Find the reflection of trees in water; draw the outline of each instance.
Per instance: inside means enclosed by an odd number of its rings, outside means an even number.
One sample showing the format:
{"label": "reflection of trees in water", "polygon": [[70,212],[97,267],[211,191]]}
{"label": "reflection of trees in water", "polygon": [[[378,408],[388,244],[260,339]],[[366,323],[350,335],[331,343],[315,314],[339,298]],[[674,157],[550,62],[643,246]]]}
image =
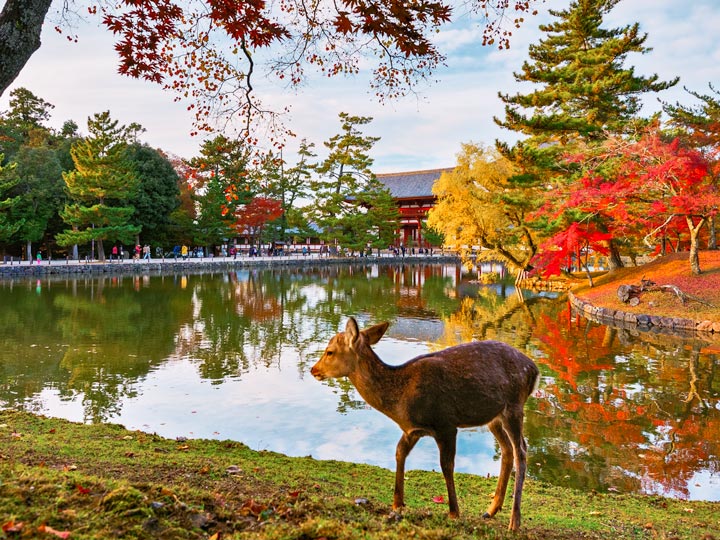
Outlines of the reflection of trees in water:
{"label": "reflection of trees in water", "polygon": [[700,353],[702,343],[696,340],[660,339],[651,335],[632,335],[624,331],[616,331],[573,316],[564,305],[538,313],[535,335],[545,373],[549,376],[543,390],[544,398],[532,401],[527,423],[534,461],[543,465],[535,471],[539,477],[551,481],[570,484],[587,489],[606,489],[611,486],[624,491],[658,491],[678,496],[688,495],[688,482],[698,469],[717,470],[717,457],[720,452],[720,411],[705,406],[704,402],[712,396],[717,404],[717,355]]}
{"label": "reflection of trees in water", "polygon": [[[3,283],[0,287],[0,333],[4,342],[0,354],[0,405],[41,409],[42,389],[51,388],[66,400],[82,393],[86,420],[101,421],[116,414],[123,400],[134,395],[137,382],[165,363],[184,357],[196,365],[199,376],[218,384],[257,368],[296,369],[303,378],[330,338],[352,314],[368,324],[385,320],[442,321],[444,334],[432,347],[439,348],[474,339],[499,339],[526,351],[540,364],[543,375],[542,398],[529,400],[525,428],[531,450],[530,471],[535,477],[561,484],[600,490],[613,486],[623,491],[656,489],[681,496],[687,493],[687,482],[697,470],[718,471],[720,448],[720,387],[717,352],[702,342],[605,327],[573,315],[564,301],[536,295],[521,300],[511,287],[458,287],[453,275],[438,267],[328,267],[294,271],[258,270],[187,276],[100,278],[45,282]],[[347,380],[329,383],[337,395],[339,412],[365,407]]]}
{"label": "reflection of trees in water", "polygon": [[717,406],[720,389],[717,373],[719,363],[715,352],[703,350],[703,342],[609,328],[572,315],[566,302],[538,296],[523,299],[512,293],[504,294],[481,286],[474,295],[464,297],[458,309],[444,319],[445,333],[435,346],[436,350],[472,339],[497,339],[512,344],[536,358],[543,374],[542,397],[528,401],[526,428],[531,453],[530,470],[535,477],[557,484],[602,490],[613,487],[622,491],[658,491],[678,496],[688,496],[688,483],[699,469],[718,472],[720,451],[720,411]]}
{"label": "reflection of trees in water", "polygon": [[[64,401],[82,393],[85,420],[103,421],[118,413],[121,400],[135,396],[134,384],[156,366],[162,363],[173,350],[177,318],[184,315],[175,308],[182,305],[161,285],[138,288],[134,278],[103,278],[68,280],[66,284],[50,282],[40,288],[39,294],[14,294],[3,291],[4,315],[15,320],[2,354],[4,388],[0,398],[11,406],[25,406],[34,410],[42,406],[37,400],[44,387],[53,388]],[[23,380],[35,382],[20,391],[8,387],[9,371],[22,373]]]}

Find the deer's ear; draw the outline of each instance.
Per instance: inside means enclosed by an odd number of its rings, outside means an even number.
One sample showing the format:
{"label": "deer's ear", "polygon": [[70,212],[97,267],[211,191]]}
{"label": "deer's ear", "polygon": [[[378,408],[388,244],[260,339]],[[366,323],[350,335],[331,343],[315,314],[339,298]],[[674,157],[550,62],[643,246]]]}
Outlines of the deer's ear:
{"label": "deer's ear", "polygon": [[350,317],[346,324],[345,335],[345,339],[348,346],[352,349],[359,336],[359,329],[356,321],[354,318]]}
{"label": "deer's ear", "polygon": [[389,326],[389,322],[384,322],[368,328],[362,331],[362,333],[368,341],[369,345],[374,345],[380,340],[387,330]]}

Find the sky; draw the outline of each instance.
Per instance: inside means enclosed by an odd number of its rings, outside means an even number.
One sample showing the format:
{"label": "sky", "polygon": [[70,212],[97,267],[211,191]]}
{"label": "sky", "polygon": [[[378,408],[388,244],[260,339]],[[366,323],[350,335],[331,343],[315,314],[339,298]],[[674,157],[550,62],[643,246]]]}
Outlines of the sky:
{"label": "sky", "polygon": [[[528,92],[529,87],[516,82],[513,75],[527,58],[528,45],[545,37],[537,25],[550,20],[547,9],[565,9],[571,0],[546,0],[535,17],[527,16],[524,26],[514,33],[509,51],[480,45],[482,28],[463,16],[434,36],[447,58],[446,66],[436,72],[433,84],[420,86],[418,95],[380,105],[362,80],[317,77],[297,93],[267,81],[263,86],[263,102],[267,105],[292,106],[286,123],[299,137],[315,143],[319,158],[323,157],[323,141],[340,132],[339,112],[372,117],[373,121],[362,129],[366,135],[381,137],[371,152],[376,173],[400,172],[453,166],[462,143],[474,142],[492,145],[496,139],[512,143],[518,135],[498,127],[492,119],[505,115],[498,93]],[[204,138],[190,136],[193,121],[184,104],[173,102],[173,96],[154,84],[118,75],[112,36],[93,20],[77,23],[78,44],[55,32],[53,22],[46,22],[40,47],[11,87],[0,98],[0,110],[7,110],[10,91],[22,86],[55,106],[49,124],[56,129],[71,118],[86,132],[87,118],[106,109],[123,124],[139,123],[147,130],[140,138],[148,144],[184,158],[196,156]],[[663,81],[679,76],[681,81],[673,89],[644,98],[643,116],[661,110],[659,100],[690,105],[697,103],[682,87],[708,94],[710,82],[720,89],[720,0],[695,0],[686,3],[675,0],[622,0],[605,19],[605,27],[618,27],[638,22],[652,51],[644,55],[631,54],[626,62],[640,75],[648,76],[657,73]],[[286,160],[292,166],[298,140],[289,142]]]}

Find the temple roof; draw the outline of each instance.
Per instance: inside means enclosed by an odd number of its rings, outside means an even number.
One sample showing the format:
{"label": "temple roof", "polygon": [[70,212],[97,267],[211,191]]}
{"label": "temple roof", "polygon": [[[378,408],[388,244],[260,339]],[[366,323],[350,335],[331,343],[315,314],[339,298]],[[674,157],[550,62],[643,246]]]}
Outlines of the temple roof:
{"label": "temple roof", "polygon": [[433,197],[432,188],[435,182],[439,179],[440,175],[444,172],[453,170],[453,168],[443,168],[437,169],[397,173],[380,174],[376,175],[377,179],[385,185],[389,190],[394,199],[421,197]]}

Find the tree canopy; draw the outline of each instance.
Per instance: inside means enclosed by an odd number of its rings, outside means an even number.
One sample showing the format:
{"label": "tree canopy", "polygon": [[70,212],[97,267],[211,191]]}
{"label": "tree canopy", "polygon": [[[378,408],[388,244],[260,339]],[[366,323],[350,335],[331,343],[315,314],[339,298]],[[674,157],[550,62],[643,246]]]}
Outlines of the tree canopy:
{"label": "tree canopy", "polygon": [[[271,75],[296,87],[306,82],[308,73],[318,71],[325,76],[352,75],[371,65],[371,88],[380,99],[399,96],[411,91],[417,82],[428,78],[445,57],[431,37],[445,23],[468,12],[479,14],[484,22],[483,43],[507,47],[513,30],[542,0],[473,0],[469,3],[451,0],[351,0],[306,2],[299,0],[233,2],[225,0],[122,0],[113,3],[91,0],[88,9],[89,15],[97,15],[107,29],[115,35],[120,73],[156,82],[180,99],[190,98],[199,129],[209,129],[212,115],[238,115],[245,117],[247,129],[256,116],[268,113],[253,86],[260,75]],[[48,15],[51,0],[6,0],[0,16],[0,95],[10,85],[40,44],[41,28]],[[64,3],[61,16],[67,15],[71,5]]]}
{"label": "tree canopy", "polygon": [[61,217],[71,228],[56,236],[59,245],[67,246],[97,242],[99,260],[105,260],[103,240],[133,243],[141,227],[130,222],[135,209],[128,203],[137,193],[139,179],[127,154],[128,142],[134,135],[136,126],[121,126],[105,111],[88,119],[89,136],[76,142],[70,150],[76,169],[63,174],[68,193],[72,201],[61,213]]}

